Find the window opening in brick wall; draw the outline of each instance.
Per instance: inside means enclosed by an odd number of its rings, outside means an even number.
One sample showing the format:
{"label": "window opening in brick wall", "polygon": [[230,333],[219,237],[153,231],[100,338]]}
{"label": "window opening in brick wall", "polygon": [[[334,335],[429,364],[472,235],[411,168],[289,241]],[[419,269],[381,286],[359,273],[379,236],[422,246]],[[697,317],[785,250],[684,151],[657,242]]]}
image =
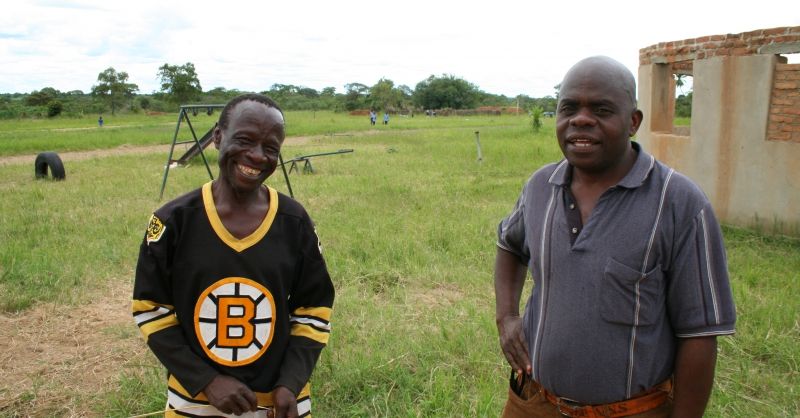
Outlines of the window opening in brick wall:
{"label": "window opening in brick wall", "polygon": [[673,96],[674,100],[673,106],[674,112],[674,116],[672,122],[672,133],[678,135],[689,136],[691,122],[693,77],[691,73],[687,71],[680,71],[672,74],[675,91]]}

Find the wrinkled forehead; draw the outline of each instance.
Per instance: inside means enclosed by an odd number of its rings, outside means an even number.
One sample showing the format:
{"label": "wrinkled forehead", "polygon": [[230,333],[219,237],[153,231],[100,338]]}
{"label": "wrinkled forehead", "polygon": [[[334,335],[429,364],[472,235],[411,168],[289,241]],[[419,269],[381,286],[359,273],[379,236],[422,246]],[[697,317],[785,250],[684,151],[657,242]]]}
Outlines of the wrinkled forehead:
{"label": "wrinkled forehead", "polygon": [[255,119],[268,118],[282,124],[285,122],[282,114],[278,109],[256,101],[250,100],[245,100],[235,105],[233,109],[231,109],[230,116],[231,120],[243,119]]}

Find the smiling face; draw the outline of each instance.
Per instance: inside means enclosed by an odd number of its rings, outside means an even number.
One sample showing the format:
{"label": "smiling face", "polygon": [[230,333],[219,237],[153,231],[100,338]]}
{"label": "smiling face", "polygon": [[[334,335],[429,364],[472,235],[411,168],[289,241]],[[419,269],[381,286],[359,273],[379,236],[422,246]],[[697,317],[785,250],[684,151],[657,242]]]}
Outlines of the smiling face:
{"label": "smiling face", "polygon": [[283,116],[279,110],[262,103],[251,100],[245,100],[237,104],[230,110],[229,117],[225,127],[217,127],[214,132],[214,143],[219,149],[220,180],[229,186],[235,193],[240,194],[257,191],[259,187],[275,170],[278,164],[280,149],[285,137]]}
{"label": "smiling face", "polygon": [[572,166],[583,173],[594,175],[605,175],[614,172],[622,166],[633,151],[629,139],[637,131],[643,114],[635,108],[633,91],[635,86],[632,74],[619,63],[607,58],[597,57],[584,60],[574,66],[564,78],[560,92],[557,111],[556,132],[562,152]]}

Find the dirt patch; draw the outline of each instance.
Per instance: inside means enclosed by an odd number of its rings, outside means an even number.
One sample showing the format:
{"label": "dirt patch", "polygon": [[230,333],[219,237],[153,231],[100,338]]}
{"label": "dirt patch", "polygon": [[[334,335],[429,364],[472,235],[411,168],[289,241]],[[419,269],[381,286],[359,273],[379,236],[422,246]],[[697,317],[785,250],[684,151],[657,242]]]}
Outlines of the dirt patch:
{"label": "dirt patch", "polygon": [[465,294],[457,287],[453,285],[444,284],[440,284],[431,289],[422,289],[416,290],[411,293],[412,299],[419,305],[429,308],[437,308],[445,306],[450,306],[463,299]]}
{"label": "dirt patch", "polygon": [[0,416],[92,416],[91,404],[94,397],[116,387],[119,374],[127,365],[143,362],[147,349],[138,332],[130,314],[130,285],[122,280],[112,280],[113,284],[98,291],[97,296],[87,299],[87,304],[79,306],[67,306],[50,303],[42,304],[18,314],[0,314],[0,369],[3,377],[0,381]]}
{"label": "dirt patch", "polygon": [[[85,151],[59,152],[58,154],[62,161],[67,162],[122,155],[137,155],[155,153],[161,153],[166,156],[169,152],[170,144],[162,144],[160,145],[139,146],[123,145],[115,148]],[[37,155],[18,155],[12,156],[0,157],[0,166],[6,165],[25,164],[33,165]],[[285,145],[303,145],[309,142],[313,138],[321,138],[325,136],[319,136],[317,137],[292,137],[286,139]],[[177,145],[175,151],[179,155],[185,151],[184,145]]]}

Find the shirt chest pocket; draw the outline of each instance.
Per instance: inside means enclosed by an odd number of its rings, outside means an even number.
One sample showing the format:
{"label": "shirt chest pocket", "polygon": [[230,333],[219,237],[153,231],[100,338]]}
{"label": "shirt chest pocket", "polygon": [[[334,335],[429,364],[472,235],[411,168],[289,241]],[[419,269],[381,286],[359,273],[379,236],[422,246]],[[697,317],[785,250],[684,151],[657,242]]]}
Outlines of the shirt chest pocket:
{"label": "shirt chest pocket", "polygon": [[660,265],[656,265],[652,270],[644,274],[611,258],[610,257],[604,269],[603,280],[599,290],[599,296],[601,315],[605,321],[629,326],[634,325],[644,326],[654,324],[664,313],[664,290],[663,273]]}

